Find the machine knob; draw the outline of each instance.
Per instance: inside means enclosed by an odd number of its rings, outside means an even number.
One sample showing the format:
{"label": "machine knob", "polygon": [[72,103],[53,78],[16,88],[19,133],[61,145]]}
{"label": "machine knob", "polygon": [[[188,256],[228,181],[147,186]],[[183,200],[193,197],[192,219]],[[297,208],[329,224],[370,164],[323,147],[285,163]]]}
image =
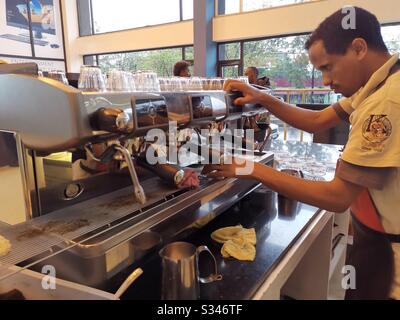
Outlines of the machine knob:
{"label": "machine knob", "polygon": [[105,131],[115,133],[128,133],[133,131],[134,123],[132,114],[132,110],[125,110],[113,108],[99,108],[92,116],[90,122],[93,129],[96,130]]}
{"label": "machine knob", "polygon": [[119,131],[129,132],[133,131],[134,127],[134,123],[133,119],[132,112],[131,110],[125,110],[117,116],[116,121],[116,125]]}

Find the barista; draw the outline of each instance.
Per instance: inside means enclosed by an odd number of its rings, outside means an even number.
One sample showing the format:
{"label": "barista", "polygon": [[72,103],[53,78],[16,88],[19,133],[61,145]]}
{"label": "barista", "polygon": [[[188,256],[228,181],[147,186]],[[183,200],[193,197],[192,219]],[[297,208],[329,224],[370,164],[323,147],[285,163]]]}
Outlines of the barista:
{"label": "barista", "polygon": [[[309,181],[282,173],[262,164],[255,163],[251,174],[239,177],[256,179],[283,195],[333,212],[343,212],[350,206],[354,228],[354,243],[347,263],[355,268],[356,289],[347,289],[346,299],[400,299],[400,214],[398,206],[400,195],[400,130],[398,130],[400,119],[400,66],[398,54],[390,55],[381,35],[380,25],[376,17],[366,10],[356,7],[356,28],[342,28],[342,22],[346,13],[339,10],[324,20],[308,39],[306,46],[311,61],[316,68],[322,72],[324,84],[347,97],[339,102],[321,111],[311,111],[292,106],[241,82],[229,81],[225,84],[225,91],[237,90],[243,92],[243,97],[236,99],[235,104],[260,103],[279,118],[293,126],[309,132],[315,132],[333,127],[343,121],[349,121],[352,126],[348,142],[340,160],[333,180],[328,182]],[[220,177],[237,176],[239,164],[208,165],[204,170],[209,176]]]}

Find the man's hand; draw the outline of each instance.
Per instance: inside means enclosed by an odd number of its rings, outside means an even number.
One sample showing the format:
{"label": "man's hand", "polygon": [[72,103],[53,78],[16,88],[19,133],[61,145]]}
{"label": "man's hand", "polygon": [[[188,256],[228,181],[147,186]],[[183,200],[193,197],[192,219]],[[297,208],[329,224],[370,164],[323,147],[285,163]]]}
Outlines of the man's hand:
{"label": "man's hand", "polygon": [[261,98],[264,94],[259,90],[251,86],[239,81],[235,80],[230,80],[230,79],[225,81],[223,90],[227,92],[240,91],[243,95],[243,97],[239,98],[237,98],[234,102],[235,105],[243,105],[249,103],[259,103],[261,102]]}
{"label": "man's hand", "polygon": [[208,177],[228,177],[249,178],[253,177],[254,170],[257,163],[252,161],[241,158],[224,158],[224,164],[208,164],[203,168],[202,173]]}

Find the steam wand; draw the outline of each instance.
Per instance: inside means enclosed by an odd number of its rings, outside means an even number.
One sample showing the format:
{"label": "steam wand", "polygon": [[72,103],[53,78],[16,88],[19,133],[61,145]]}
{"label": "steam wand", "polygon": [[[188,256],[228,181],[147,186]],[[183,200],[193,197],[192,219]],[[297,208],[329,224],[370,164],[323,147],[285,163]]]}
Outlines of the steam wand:
{"label": "steam wand", "polygon": [[113,143],[103,152],[99,158],[96,157],[87,145],[84,147],[87,153],[94,161],[105,163],[109,162],[113,158],[120,160],[123,159],[126,163],[128,167],[133,185],[134,191],[134,195],[137,201],[142,204],[146,204],[146,196],[144,190],[139,181],[132,159],[131,155],[127,148],[124,147],[117,143]]}

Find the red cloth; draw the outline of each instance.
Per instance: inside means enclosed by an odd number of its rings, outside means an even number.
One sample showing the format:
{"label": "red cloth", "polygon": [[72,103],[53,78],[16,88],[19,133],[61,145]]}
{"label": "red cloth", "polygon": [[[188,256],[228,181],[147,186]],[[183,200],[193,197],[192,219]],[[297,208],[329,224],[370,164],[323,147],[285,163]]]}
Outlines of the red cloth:
{"label": "red cloth", "polygon": [[385,233],[382,223],[380,219],[380,216],[377,210],[369,193],[368,189],[365,189],[353,202],[351,206],[351,211],[360,222],[371,229],[380,232]]}
{"label": "red cloth", "polygon": [[178,185],[179,188],[195,188],[199,187],[200,182],[199,179],[197,172],[191,169],[185,169],[184,172],[184,176],[182,180]]}

